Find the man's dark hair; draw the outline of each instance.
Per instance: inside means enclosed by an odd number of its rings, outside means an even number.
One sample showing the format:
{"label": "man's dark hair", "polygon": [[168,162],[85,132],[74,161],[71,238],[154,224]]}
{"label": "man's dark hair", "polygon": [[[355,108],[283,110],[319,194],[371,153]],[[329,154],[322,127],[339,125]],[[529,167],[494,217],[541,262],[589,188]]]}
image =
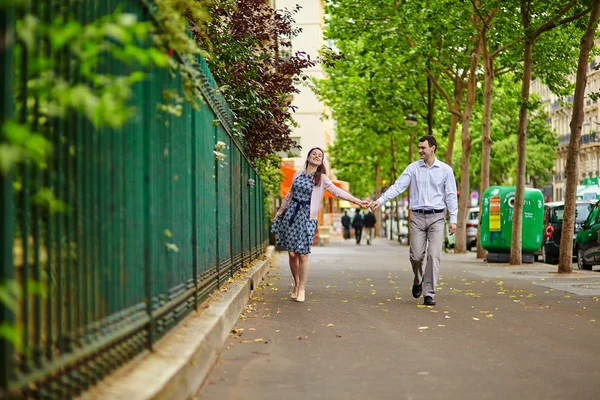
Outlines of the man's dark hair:
{"label": "man's dark hair", "polygon": [[435,147],[434,153],[437,149],[437,144],[436,140],[433,136],[429,135],[425,135],[427,136],[424,136],[419,139],[419,143],[427,141],[430,147],[436,146]]}

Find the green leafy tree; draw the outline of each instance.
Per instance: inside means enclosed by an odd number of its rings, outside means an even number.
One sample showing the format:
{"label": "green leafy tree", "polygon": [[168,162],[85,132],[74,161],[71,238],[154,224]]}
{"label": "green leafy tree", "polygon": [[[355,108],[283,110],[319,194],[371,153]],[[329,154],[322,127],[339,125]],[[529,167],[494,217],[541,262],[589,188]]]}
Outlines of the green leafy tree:
{"label": "green leafy tree", "polygon": [[[520,27],[523,38],[523,47],[522,88],[520,98],[520,108],[518,129],[516,189],[510,258],[510,265],[521,265],[522,237],[522,216],[526,173],[528,122],[528,117],[531,106],[530,95],[531,77],[538,74],[554,93],[571,91],[571,87],[565,77],[573,72],[573,61],[575,57],[577,46],[574,33],[582,29],[581,25],[563,26],[571,22],[577,21],[589,13],[591,8],[586,1],[572,0],[566,3],[562,1],[547,1],[542,4],[531,0],[522,0],[520,6]],[[546,61],[553,58],[552,64]]]}
{"label": "green leafy tree", "polygon": [[[574,230],[576,201],[576,191],[578,180],[577,174],[579,155],[579,144],[584,113],[584,102],[585,90],[587,82],[588,62],[594,43],[600,15],[600,0],[594,0],[591,5],[591,9],[585,31],[581,38],[576,78],[576,84],[573,105],[573,112],[570,124],[571,131],[566,171],[567,175],[567,181],[563,227],[563,232],[570,232]],[[572,273],[572,249],[573,243],[569,235],[562,235],[560,245],[561,249],[558,268],[558,273]]]}

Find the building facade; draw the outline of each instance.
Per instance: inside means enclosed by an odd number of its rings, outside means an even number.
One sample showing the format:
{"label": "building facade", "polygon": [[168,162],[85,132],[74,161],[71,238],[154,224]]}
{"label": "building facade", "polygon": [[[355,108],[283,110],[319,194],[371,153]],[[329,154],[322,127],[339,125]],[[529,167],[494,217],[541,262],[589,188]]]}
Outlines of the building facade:
{"label": "building facade", "polygon": [[[335,139],[332,119],[322,117],[330,114],[322,101],[320,101],[308,85],[298,85],[300,93],[294,96],[293,103],[297,108],[293,118],[299,126],[293,128],[292,137],[302,149],[296,152],[299,157],[284,158],[287,164],[297,169],[302,168],[308,149],[315,147],[319,147],[326,151]],[[300,2],[296,0],[273,0],[275,8],[292,10],[299,3],[302,7],[295,17],[295,25],[303,30],[292,42],[292,52],[301,51],[307,53],[312,60],[316,60],[324,43],[323,35],[324,23],[324,0],[304,0]],[[321,64],[317,64],[311,68],[305,70],[306,75],[317,80],[322,79],[325,75]],[[327,153],[325,157],[327,163]]]}

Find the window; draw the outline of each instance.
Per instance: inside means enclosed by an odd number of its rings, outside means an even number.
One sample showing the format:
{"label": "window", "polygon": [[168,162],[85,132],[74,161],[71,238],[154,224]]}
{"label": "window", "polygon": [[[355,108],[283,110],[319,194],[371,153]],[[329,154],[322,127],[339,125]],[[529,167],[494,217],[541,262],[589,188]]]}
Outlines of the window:
{"label": "window", "polygon": [[600,216],[600,206],[596,205],[592,210],[586,221],[586,225],[590,226],[597,223]]}
{"label": "window", "polygon": [[[587,219],[593,206],[590,204],[576,204],[576,212],[575,223],[581,223]],[[557,206],[552,210],[550,219],[552,223],[558,223],[563,221],[564,211],[564,206]]]}
{"label": "window", "polygon": [[300,157],[301,155],[301,137],[299,136],[294,136],[296,137],[291,137],[291,138],[296,144],[292,147],[288,153],[290,154],[289,157]]}

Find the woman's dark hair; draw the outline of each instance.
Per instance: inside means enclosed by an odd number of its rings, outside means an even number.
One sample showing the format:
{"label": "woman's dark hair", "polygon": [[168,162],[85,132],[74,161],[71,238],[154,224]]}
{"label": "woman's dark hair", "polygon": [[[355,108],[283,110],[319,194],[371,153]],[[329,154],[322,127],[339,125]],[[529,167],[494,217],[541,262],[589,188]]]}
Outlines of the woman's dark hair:
{"label": "woman's dark hair", "polygon": [[318,166],[317,169],[313,175],[313,179],[312,177],[314,187],[315,186],[319,186],[321,181],[321,175],[326,174],[326,168],[324,162],[324,152],[321,148],[317,147],[316,147],[309,150],[305,163],[305,169],[307,169],[309,164],[309,158],[311,154],[314,150],[320,150],[323,155],[323,159],[321,165]]}

